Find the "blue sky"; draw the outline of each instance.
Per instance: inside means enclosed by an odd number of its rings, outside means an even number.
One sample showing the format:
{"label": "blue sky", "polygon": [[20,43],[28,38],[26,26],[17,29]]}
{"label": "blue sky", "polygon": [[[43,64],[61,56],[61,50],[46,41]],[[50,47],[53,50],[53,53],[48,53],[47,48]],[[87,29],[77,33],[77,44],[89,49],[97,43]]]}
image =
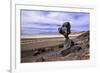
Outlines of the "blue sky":
{"label": "blue sky", "polygon": [[22,35],[26,35],[41,34],[59,34],[58,32],[58,28],[65,22],[70,22],[71,24],[71,31],[74,32],[86,31],[89,30],[90,21],[89,16],[90,18],[90,14],[89,13],[79,12],[62,12],[46,11],[42,11],[26,10],[21,10],[21,33]]}

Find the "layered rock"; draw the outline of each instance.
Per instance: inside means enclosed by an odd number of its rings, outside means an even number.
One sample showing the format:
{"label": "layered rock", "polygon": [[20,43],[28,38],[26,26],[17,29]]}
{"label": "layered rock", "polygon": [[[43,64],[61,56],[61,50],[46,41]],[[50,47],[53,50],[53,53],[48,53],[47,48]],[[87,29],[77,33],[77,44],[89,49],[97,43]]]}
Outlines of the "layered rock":
{"label": "layered rock", "polygon": [[60,34],[62,34],[65,38],[65,40],[63,44],[63,50],[62,48],[59,52],[60,55],[64,56],[69,54],[69,53],[77,51],[81,49],[81,47],[75,44],[74,44],[73,40],[69,39],[69,36],[68,35],[72,32],[70,30],[71,26],[69,22],[65,22],[60,28],[58,28]]}

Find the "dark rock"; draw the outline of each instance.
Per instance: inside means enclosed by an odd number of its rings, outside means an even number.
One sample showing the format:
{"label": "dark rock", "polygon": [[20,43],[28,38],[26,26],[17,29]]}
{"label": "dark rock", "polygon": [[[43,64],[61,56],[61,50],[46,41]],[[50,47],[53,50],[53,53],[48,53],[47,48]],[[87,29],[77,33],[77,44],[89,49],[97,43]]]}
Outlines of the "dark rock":
{"label": "dark rock", "polygon": [[72,52],[77,52],[81,50],[79,49],[83,49],[79,46],[75,45],[76,46],[72,46],[70,50]]}
{"label": "dark rock", "polygon": [[64,46],[65,45],[61,44],[60,43],[59,48],[63,48]]}
{"label": "dark rock", "polygon": [[61,54],[63,56],[70,54],[69,53],[78,51],[82,48],[81,47],[74,44],[73,40],[69,39],[69,36],[68,35],[72,32],[70,30],[71,26],[69,22],[65,22],[60,28],[58,28],[59,33],[62,34],[65,38],[63,50],[62,48],[59,52],[59,54]]}
{"label": "dark rock", "polygon": [[40,48],[33,50],[33,56],[39,55],[40,54],[44,52],[45,52],[45,48]]}
{"label": "dark rock", "polygon": [[66,49],[65,49],[61,51],[60,50],[60,55],[65,56],[69,54],[70,52],[70,48]]}
{"label": "dark rock", "polygon": [[44,62],[46,60],[42,57],[41,57],[37,59],[36,62]]}
{"label": "dark rock", "polygon": [[89,44],[90,43],[86,44],[86,47],[89,48]]}
{"label": "dark rock", "polygon": [[69,22],[65,22],[62,26],[63,27],[58,28],[59,33],[63,35],[67,32],[67,36],[68,35],[70,34],[70,30],[71,26]]}
{"label": "dark rock", "polygon": [[71,39],[71,46],[74,46],[75,44]]}
{"label": "dark rock", "polygon": [[36,50],[34,51],[33,52],[33,56],[35,56],[41,53],[37,50]]}
{"label": "dark rock", "polygon": [[38,49],[40,53],[42,53],[46,51],[45,48],[40,48]]}
{"label": "dark rock", "polygon": [[77,45],[73,46],[70,48],[65,49],[60,52],[61,55],[64,56],[68,55],[68,54],[77,52],[82,48],[79,46],[75,46]]}

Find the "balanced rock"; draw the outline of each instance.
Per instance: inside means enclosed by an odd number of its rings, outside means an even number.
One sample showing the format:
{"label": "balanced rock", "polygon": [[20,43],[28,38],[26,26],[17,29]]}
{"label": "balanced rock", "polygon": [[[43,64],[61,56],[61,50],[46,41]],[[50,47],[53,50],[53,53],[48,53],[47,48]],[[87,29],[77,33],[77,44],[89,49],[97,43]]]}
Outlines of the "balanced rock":
{"label": "balanced rock", "polygon": [[61,54],[63,56],[70,54],[69,53],[77,51],[81,49],[81,47],[74,44],[73,40],[69,39],[69,36],[68,35],[72,32],[70,30],[71,26],[69,22],[65,22],[60,28],[58,28],[59,33],[63,35],[65,37],[64,46],[63,44],[63,49],[60,50],[58,54]]}

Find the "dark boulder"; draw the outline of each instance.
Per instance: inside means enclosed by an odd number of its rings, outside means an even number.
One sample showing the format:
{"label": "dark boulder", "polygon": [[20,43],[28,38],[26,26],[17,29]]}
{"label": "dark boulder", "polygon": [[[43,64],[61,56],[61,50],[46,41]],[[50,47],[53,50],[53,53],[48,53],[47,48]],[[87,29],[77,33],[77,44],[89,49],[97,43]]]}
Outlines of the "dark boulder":
{"label": "dark boulder", "polygon": [[36,62],[44,62],[46,60],[42,57],[41,57],[37,59]]}
{"label": "dark boulder", "polygon": [[74,53],[80,51],[81,47],[76,45],[74,46],[73,46],[69,48],[63,50],[59,53],[63,56],[65,56],[71,53]]}

